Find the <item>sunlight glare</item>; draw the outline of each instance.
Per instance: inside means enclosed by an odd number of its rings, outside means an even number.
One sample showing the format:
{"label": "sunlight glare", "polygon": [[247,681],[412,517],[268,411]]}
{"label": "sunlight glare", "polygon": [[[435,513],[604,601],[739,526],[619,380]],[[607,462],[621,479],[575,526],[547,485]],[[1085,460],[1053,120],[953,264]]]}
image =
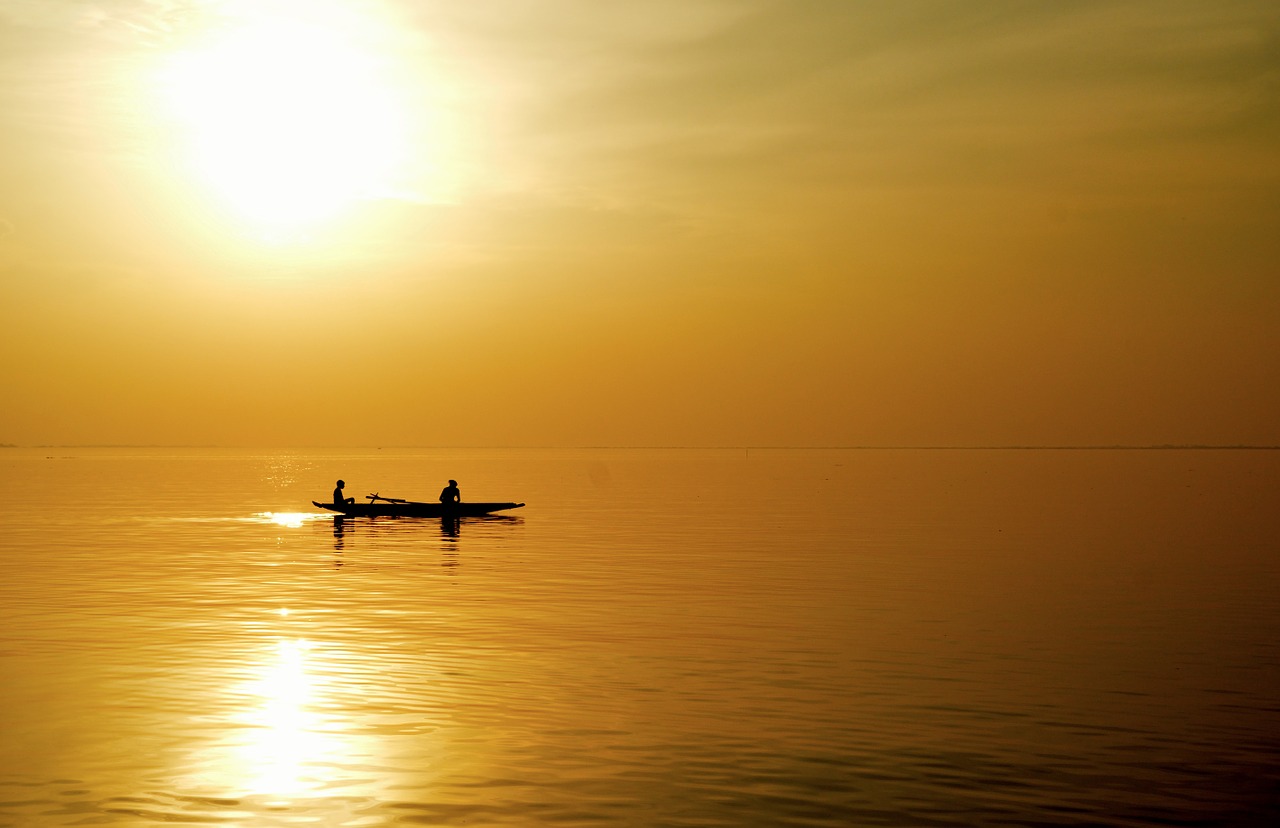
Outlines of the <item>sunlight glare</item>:
{"label": "sunlight glare", "polygon": [[280,526],[288,528],[298,528],[302,526],[309,516],[309,514],[293,512],[281,513],[269,512],[264,515],[274,523]]}
{"label": "sunlight glare", "polygon": [[379,51],[377,21],[337,2],[295,1],[226,5],[228,23],[218,27],[168,61],[162,81],[168,104],[180,126],[193,172],[226,206],[266,237],[299,231],[336,216],[360,199],[381,196],[396,189],[396,174],[407,158],[409,141],[405,102],[399,97],[389,59]]}
{"label": "sunlight glare", "polygon": [[317,780],[308,778],[308,766],[321,762],[337,747],[325,732],[319,715],[311,710],[316,690],[314,678],[308,673],[306,659],[310,644],[304,640],[280,640],[276,660],[251,687],[251,693],[263,702],[252,718],[257,738],[245,746],[244,767],[249,771],[250,789],[257,793],[281,795],[297,795],[310,790]]}
{"label": "sunlight glare", "polygon": [[[264,797],[279,803],[322,796],[349,763],[367,761],[378,752],[376,740],[351,733],[351,698],[339,699],[333,683],[335,664],[324,656],[327,648],[285,633],[265,642],[243,663],[233,658],[227,663],[237,679],[226,684],[226,710],[211,712],[220,725],[215,743],[199,745],[185,780],[192,788],[220,796]],[[285,619],[292,614],[283,607],[270,613]]]}

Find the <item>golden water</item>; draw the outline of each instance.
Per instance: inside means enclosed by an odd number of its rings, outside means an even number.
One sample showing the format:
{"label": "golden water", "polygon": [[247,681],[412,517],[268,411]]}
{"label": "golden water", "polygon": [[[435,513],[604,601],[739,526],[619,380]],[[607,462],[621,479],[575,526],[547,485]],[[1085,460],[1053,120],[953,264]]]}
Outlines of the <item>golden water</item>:
{"label": "golden water", "polygon": [[[1280,815],[1280,451],[371,450],[342,452],[6,448],[0,457],[0,826],[195,824],[245,826],[524,825],[1262,825]],[[451,476],[468,499],[527,501],[503,520],[336,520],[313,509],[341,476],[355,497],[371,492],[429,500]]]}

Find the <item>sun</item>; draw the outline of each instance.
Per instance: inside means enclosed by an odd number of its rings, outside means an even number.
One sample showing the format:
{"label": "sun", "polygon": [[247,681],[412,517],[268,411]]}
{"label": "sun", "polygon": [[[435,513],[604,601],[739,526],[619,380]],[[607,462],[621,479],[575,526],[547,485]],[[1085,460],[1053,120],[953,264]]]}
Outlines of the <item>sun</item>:
{"label": "sun", "polygon": [[162,71],[162,89],[177,127],[183,162],[201,186],[227,210],[265,238],[305,231],[348,210],[361,199],[376,198],[396,189],[398,174],[407,161],[409,142],[407,107],[398,92],[389,58],[378,50],[371,24],[339,6],[314,0],[304,3],[247,3],[198,42],[172,55]]}

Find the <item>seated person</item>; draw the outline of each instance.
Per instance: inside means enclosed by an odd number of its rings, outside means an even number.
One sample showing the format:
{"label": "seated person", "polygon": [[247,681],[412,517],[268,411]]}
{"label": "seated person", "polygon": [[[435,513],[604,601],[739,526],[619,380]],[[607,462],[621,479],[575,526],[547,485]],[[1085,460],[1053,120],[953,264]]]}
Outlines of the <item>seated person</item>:
{"label": "seated person", "polygon": [[333,493],[333,504],[338,506],[354,503],[355,498],[346,498],[343,494],[343,489],[346,483],[340,479],[336,481],[336,487]]}
{"label": "seated person", "polygon": [[456,481],[452,479],[448,481],[448,486],[441,491],[439,498],[440,502],[446,504],[455,504],[460,503],[460,491]]}

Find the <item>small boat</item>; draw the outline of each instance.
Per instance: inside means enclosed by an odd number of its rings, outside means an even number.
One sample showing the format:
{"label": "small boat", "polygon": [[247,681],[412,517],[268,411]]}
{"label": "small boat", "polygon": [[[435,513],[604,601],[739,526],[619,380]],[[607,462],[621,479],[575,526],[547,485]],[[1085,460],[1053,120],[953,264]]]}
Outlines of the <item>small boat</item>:
{"label": "small boat", "polygon": [[467,517],[488,515],[495,512],[523,507],[525,503],[505,502],[464,502],[460,503],[420,502],[375,495],[369,495],[369,503],[324,503],[312,501],[316,507],[335,512],[348,517],[380,516],[395,517]]}

